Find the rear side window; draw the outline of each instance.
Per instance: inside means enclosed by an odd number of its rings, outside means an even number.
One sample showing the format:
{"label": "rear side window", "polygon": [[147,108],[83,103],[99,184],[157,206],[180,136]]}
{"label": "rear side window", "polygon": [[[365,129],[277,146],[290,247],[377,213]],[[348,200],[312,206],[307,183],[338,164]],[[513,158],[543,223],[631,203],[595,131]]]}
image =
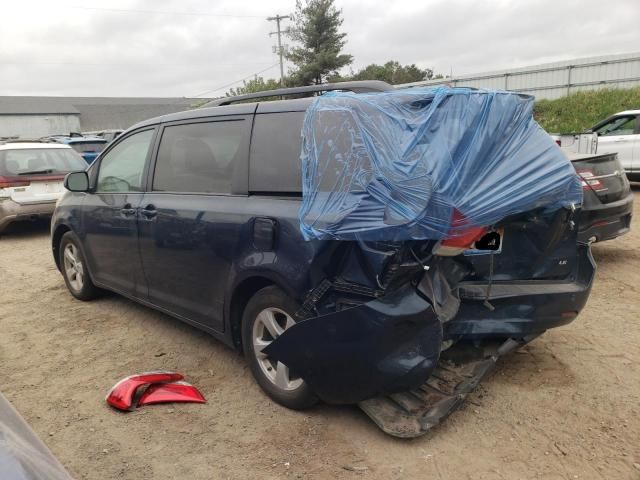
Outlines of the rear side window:
{"label": "rear side window", "polygon": [[232,193],[234,174],[237,164],[236,158],[241,150],[246,128],[246,122],[242,120],[221,121],[180,125],[165,127],[158,151],[153,183],[153,191],[160,191],[194,193],[210,193],[225,194]]}
{"label": "rear side window", "polygon": [[301,167],[300,158],[302,141],[301,133],[305,112],[284,112],[259,114],[255,116],[251,146],[249,182],[249,190],[253,192],[279,192],[296,193],[301,192]]}

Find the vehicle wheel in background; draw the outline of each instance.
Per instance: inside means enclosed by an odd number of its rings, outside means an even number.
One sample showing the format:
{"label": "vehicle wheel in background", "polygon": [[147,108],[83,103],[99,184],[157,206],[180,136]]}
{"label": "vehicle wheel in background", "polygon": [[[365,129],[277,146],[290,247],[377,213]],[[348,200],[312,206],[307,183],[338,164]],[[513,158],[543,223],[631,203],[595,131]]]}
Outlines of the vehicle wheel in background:
{"label": "vehicle wheel in background", "polygon": [[60,266],[64,280],[68,289],[74,297],[80,300],[87,301],[96,297],[99,291],[90,278],[85,258],[80,248],[78,240],[73,232],[68,232],[63,235],[60,243],[59,252]]}
{"label": "vehicle wheel in background", "polygon": [[276,362],[261,352],[262,350],[295,323],[293,316],[299,306],[278,287],[270,286],[258,291],[248,303],[244,311],[242,321],[242,339],[244,355],[256,380],[263,390],[276,402],[286,407],[297,410],[308,408],[317,403],[318,399],[305,382],[281,362]]}

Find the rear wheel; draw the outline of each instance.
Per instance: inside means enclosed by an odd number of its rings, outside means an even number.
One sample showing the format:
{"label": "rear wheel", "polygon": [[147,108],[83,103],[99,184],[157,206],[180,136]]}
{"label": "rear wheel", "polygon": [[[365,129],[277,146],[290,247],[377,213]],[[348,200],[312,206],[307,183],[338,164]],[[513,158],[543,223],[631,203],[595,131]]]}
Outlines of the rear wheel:
{"label": "rear wheel", "polygon": [[243,351],[253,374],[261,388],[274,400],[281,405],[294,409],[302,409],[312,407],[318,400],[305,382],[284,364],[276,361],[261,351],[276,339],[287,329],[295,324],[293,317],[294,313],[298,308],[297,304],[280,289],[274,286],[270,286],[260,290],[252,297],[244,311],[242,322]]}
{"label": "rear wheel", "polygon": [[72,232],[68,232],[63,235],[60,243],[59,252],[60,263],[62,274],[68,289],[74,297],[80,300],[87,301],[95,298],[98,294],[98,290],[93,283],[88,273],[85,259],[76,236]]}

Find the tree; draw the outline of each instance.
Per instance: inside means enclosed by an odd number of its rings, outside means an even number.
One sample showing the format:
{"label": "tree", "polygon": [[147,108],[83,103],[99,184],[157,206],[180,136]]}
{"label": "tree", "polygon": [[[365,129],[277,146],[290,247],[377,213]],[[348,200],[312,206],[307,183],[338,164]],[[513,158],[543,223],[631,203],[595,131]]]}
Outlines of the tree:
{"label": "tree", "polygon": [[434,75],[433,70],[428,68],[422,69],[413,64],[402,66],[398,61],[387,61],[384,65],[371,64],[362,69],[348,76],[331,77],[331,81],[368,80],[381,80],[391,84],[398,84],[416,82],[438,78],[442,78],[442,75]]}
{"label": "tree", "polygon": [[268,79],[266,80],[262,77],[256,77],[255,79],[248,81],[243,81],[243,86],[235,88],[230,88],[228,92],[225,94],[227,97],[259,92],[263,91],[276,89],[280,88],[280,84],[278,80],[272,79]]}
{"label": "tree", "polygon": [[294,26],[289,30],[289,37],[300,45],[294,48],[286,55],[286,59],[294,63],[295,68],[291,73],[294,83],[299,85],[320,84],[329,76],[336,75],[341,68],[352,63],[353,59],[351,55],[340,53],[345,44],[346,33],[340,33],[339,28],[343,22],[341,17],[342,11],[337,9],[334,5],[334,0],[303,0],[297,0],[295,14],[291,15]]}

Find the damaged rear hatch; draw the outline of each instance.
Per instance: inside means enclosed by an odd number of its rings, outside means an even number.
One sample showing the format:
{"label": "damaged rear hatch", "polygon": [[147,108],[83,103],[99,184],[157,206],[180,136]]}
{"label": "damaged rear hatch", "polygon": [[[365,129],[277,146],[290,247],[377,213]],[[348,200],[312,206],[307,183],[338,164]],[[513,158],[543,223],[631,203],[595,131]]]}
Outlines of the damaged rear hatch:
{"label": "damaged rear hatch", "polygon": [[[331,403],[359,403],[365,412],[386,432],[399,436],[421,435],[452,411],[502,354],[528,341],[548,328],[571,321],[583,307],[589,294],[594,266],[587,246],[577,244],[576,216],[582,201],[582,187],[570,163],[532,117],[532,97],[510,93],[465,89],[436,88],[368,94],[330,93],[316,99],[306,114],[303,132],[303,201],[300,211],[301,231],[308,241],[325,241],[324,255],[318,255],[312,266],[313,285],[297,315],[298,321],[263,351],[303,378],[320,398]],[[466,350],[469,341],[475,341],[470,359],[475,363],[444,387],[441,353],[451,361],[460,345]],[[498,345],[494,349],[479,348],[485,338]],[[396,419],[410,419],[410,424],[395,423]],[[554,302],[544,304],[549,295],[556,295]]]}

